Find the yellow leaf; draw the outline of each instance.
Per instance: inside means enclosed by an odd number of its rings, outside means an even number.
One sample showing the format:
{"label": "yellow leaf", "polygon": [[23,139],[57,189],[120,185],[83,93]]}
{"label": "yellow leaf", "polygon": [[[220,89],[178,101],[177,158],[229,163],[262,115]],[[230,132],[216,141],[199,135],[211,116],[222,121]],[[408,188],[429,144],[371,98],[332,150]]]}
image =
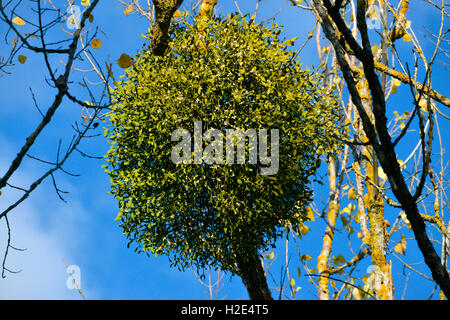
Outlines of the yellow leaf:
{"label": "yellow leaf", "polygon": [[404,235],[401,235],[401,241],[396,244],[394,248],[394,251],[399,254],[405,255],[406,251],[406,239]]}
{"label": "yellow leaf", "polygon": [[355,187],[354,189],[353,187],[349,190],[348,195],[349,200],[356,200],[357,193],[356,192]]}
{"label": "yellow leaf", "polygon": [[308,261],[312,260],[312,257],[310,255],[306,254],[304,256],[303,254],[300,258],[300,261]]}
{"label": "yellow leaf", "polygon": [[341,213],[347,213],[349,214],[356,209],[356,207],[353,203],[349,203],[347,207],[345,207],[342,211],[341,209]]}
{"label": "yellow leaf", "polygon": [[291,278],[289,282],[290,287],[293,288],[294,287],[296,283],[294,278]]}
{"label": "yellow leaf", "polygon": [[119,213],[114,220],[117,221],[119,221],[121,219],[122,213],[123,212],[119,212]]}
{"label": "yellow leaf", "polygon": [[404,38],[402,39],[406,42],[411,42],[411,36],[410,38],[409,34],[405,33],[402,38]]}
{"label": "yellow leaf", "polygon": [[270,260],[274,258],[275,257],[274,252],[272,252],[265,257],[266,260]]}
{"label": "yellow leaf", "polygon": [[358,288],[353,288],[352,290],[352,294],[356,301],[357,300],[361,300],[361,296],[360,291]]}
{"label": "yellow leaf", "polygon": [[396,86],[393,86],[391,92],[391,94],[393,94],[397,93],[398,89]]}
{"label": "yellow leaf", "polygon": [[[428,97],[424,96],[422,96],[418,103],[419,106],[422,110],[423,111],[427,113],[429,112],[428,105]],[[432,108],[434,109],[435,105],[435,104],[430,98],[430,103]],[[416,97],[416,101],[419,97],[419,96],[418,94]]]}
{"label": "yellow leaf", "polygon": [[394,79],[393,81],[393,85],[398,87],[399,86],[401,85],[402,81],[398,79]]}
{"label": "yellow leaf", "polygon": [[401,219],[405,222],[408,228],[410,229],[411,227],[409,220],[408,220],[404,211],[401,211],[400,214]]}
{"label": "yellow leaf", "polygon": [[387,177],[381,166],[379,166],[378,169],[378,177],[383,180],[387,180]]}
{"label": "yellow leaf", "polygon": [[310,228],[305,225],[302,223],[301,225],[300,223],[299,229],[300,227],[300,231],[302,235],[306,235],[310,230]]}
{"label": "yellow leaf", "polygon": [[100,49],[102,46],[102,41],[99,39],[94,39],[91,43],[91,47],[94,49]]}
{"label": "yellow leaf", "polygon": [[179,18],[183,15],[181,11],[178,10],[177,9],[173,15],[174,20],[175,19]]}
{"label": "yellow leaf", "polygon": [[374,57],[377,53],[379,49],[378,45],[377,44],[373,44],[371,48],[373,56],[374,54]]}
{"label": "yellow leaf", "polygon": [[90,14],[88,19],[91,24],[94,20],[94,16],[91,14]]}
{"label": "yellow leaf", "polygon": [[206,29],[208,27],[208,23],[207,22],[203,20],[199,20],[197,23],[198,30],[202,31]]}
{"label": "yellow leaf", "polygon": [[19,55],[18,57],[18,61],[22,64],[24,64],[26,62],[27,58],[27,57],[23,55]]}
{"label": "yellow leaf", "polygon": [[344,256],[340,254],[338,255],[333,257],[333,264],[338,265],[342,263],[345,263],[346,261],[344,257],[342,257]]}
{"label": "yellow leaf", "polygon": [[325,54],[329,52],[330,50],[330,46],[324,46],[321,51],[321,52]]}
{"label": "yellow leaf", "polygon": [[356,209],[356,206],[352,203],[351,202],[348,206],[348,207],[351,213],[352,212]]}
{"label": "yellow leaf", "polygon": [[90,0],[81,0],[81,4],[84,6],[90,6],[91,5]]}
{"label": "yellow leaf", "polygon": [[118,65],[122,68],[124,69],[129,68],[132,64],[132,62],[131,57],[124,53],[120,57],[117,61]]}
{"label": "yellow leaf", "polygon": [[400,80],[396,79],[394,79],[392,83],[392,87],[391,94],[393,94],[397,92],[398,91],[398,87],[400,86],[402,82]]}
{"label": "yellow leaf", "polygon": [[325,152],[323,147],[321,144],[317,149],[317,153],[319,156],[323,154],[325,153],[323,152]]}
{"label": "yellow leaf", "polygon": [[314,215],[313,211],[309,206],[306,211],[306,216],[309,221],[314,221]]}
{"label": "yellow leaf", "polygon": [[22,26],[26,24],[26,23],[23,19],[19,17],[16,17],[12,19],[12,22],[16,24],[17,25]]}
{"label": "yellow leaf", "polygon": [[134,10],[132,4],[129,4],[127,8],[125,9],[124,9],[123,13],[127,16],[133,12]]}

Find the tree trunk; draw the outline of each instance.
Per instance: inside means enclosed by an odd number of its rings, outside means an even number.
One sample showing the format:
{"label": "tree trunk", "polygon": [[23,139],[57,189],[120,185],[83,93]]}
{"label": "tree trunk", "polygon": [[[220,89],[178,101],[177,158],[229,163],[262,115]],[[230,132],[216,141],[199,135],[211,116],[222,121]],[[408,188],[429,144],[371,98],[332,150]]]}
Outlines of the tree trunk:
{"label": "tree trunk", "polygon": [[250,300],[273,300],[270,290],[268,286],[266,278],[265,273],[258,255],[255,253],[254,255],[246,256],[238,256],[236,260],[239,270],[239,274],[248,292]]}
{"label": "tree trunk", "polygon": [[155,22],[153,26],[152,35],[152,40],[151,45],[153,53],[158,56],[163,56],[167,48],[169,37],[169,30],[172,19],[175,12],[180,6],[183,0],[155,0],[153,1],[155,8]]}

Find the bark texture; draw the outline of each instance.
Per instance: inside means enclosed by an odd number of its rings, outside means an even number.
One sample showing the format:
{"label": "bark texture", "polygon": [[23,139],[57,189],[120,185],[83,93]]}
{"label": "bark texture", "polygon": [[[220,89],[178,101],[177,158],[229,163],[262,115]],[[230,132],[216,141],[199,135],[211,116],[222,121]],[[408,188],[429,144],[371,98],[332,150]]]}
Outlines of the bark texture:
{"label": "bark texture", "polygon": [[273,300],[270,290],[268,286],[264,270],[261,263],[259,256],[255,253],[254,255],[248,256],[238,256],[236,259],[239,271],[239,275],[241,278],[248,292],[250,300]]}

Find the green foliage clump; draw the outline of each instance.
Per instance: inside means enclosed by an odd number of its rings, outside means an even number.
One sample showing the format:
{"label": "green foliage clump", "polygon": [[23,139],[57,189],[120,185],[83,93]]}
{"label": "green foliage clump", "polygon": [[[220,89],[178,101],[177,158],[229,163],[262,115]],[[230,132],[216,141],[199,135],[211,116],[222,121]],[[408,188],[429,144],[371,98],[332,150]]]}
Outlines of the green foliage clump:
{"label": "green foliage clump", "polygon": [[[135,242],[136,250],[168,255],[173,264],[183,269],[188,266],[204,267],[209,264],[236,273],[235,257],[268,249],[281,234],[287,220],[295,224],[304,219],[306,208],[311,198],[309,180],[319,166],[317,150],[319,146],[326,151],[337,147],[333,136],[339,133],[341,121],[335,97],[322,88],[320,76],[316,73],[303,69],[291,50],[292,41],[280,39],[278,26],[267,27],[249,22],[233,14],[226,18],[216,17],[208,22],[188,23],[174,27],[165,57],[154,56],[148,43],[135,58],[133,66],[127,70],[124,80],[117,82],[114,91],[116,102],[110,114],[110,122],[105,134],[111,146],[106,158],[109,164],[106,170],[111,177],[112,193],[118,201],[120,210],[118,217],[130,244]],[[204,131],[210,128],[224,129],[279,129],[279,169],[276,175],[260,175],[260,164],[174,164],[171,159],[171,150],[176,143],[171,141],[171,133],[179,127],[193,132],[194,121],[202,121]]]}

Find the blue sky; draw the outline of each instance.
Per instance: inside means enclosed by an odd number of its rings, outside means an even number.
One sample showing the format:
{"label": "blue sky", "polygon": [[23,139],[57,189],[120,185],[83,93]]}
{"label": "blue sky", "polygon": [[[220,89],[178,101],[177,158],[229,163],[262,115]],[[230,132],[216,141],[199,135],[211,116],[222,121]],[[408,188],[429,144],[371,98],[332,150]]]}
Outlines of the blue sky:
{"label": "blue sky", "polygon": [[[11,251],[6,265],[13,270],[22,270],[17,274],[8,274],[6,279],[0,279],[0,299],[81,299],[76,290],[69,290],[66,285],[67,275],[63,259],[70,265],[79,265],[81,272],[81,285],[83,292],[88,299],[207,299],[204,289],[190,270],[182,272],[170,268],[168,260],[162,256],[156,258],[139,255],[126,247],[127,241],[121,234],[118,222],[113,221],[117,214],[117,203],[109,193],[109,179],[102,168],[104,161],[87,159],[75,153],[65,168],[82,176],[75,178],[60,174],[56,176],[59,187],[71,193],[65,196],[67,203],[61,202],[54,191],[50,180],[46,181],[23,204],[10,214],[13,245],[27,250],[21,252]],[[26,137],[40,120],[40,115],[34,107],[29,88],[33,89],[40,107],[45,110],[55,95],[55,90],[48,87],[44,80],[45,71],[42,56],[23,50],[28,59],[24,65],[18,64],[10,69],[11,73],[0,78],[0,173],[4,172]],[[102,48],[95,52],[101,62],[108,58],[113,62],[124,52],[132,56],[139,50],[144,40],[139,34],[147,32],[148,22],[133,15],[126,17],[120,4],[112,0],[100,2],[94,13],[96,23],[101,29]],[[66,147],[72,135],[70,127],[74,120],[80,121],[80,108],[66,99],[55,116],[51,125],[45,129],[30,153],[52,161],[55,157],[59,138]],[[286,38],[298,37],[297,46],[302,43],[312,28],[314,21],[310,13],[287,5],[276,17],[277,23],[284,27]],[[13,177],[10,183],[22,186],[28,185],[46,169],[45,165],[28,159]],[[436,26],[424,1],[413,1],[410,19],[416,21],[416,31],[423,31],[422,25],[435,30]],[[224,286],[218,298],[243,299],[248,295],[239,278],[224,277]],[[306,251],[314,257],[320,248],[323,225],[316,225],[302,243]],[[109,147],[101,136],[83,143],[80,149],[89,154],[103,156]],[[433,74],[433,87],[449,97],[448,72],[438,65]],[[259,20],[272,17],[285,1],[266,0],[261,3],[258,16]],[[425,298],[422,287],[430,288],[430,283],[420,280],[408,284],[408,298]],[[303,50],[300,57],[304,64],[309,67],[318,60],[314,45],[310,43]],[[296,282],[303,288],[297,297],[314,299],[314,288],[309,285],[305,277],[299,277]],[[0,209],[4,208],[21,193],[6,189],[0,197]],[[236,11],[233,1],[219,0],[218,11],[224,14]],[[239,0],[238,5],[243,13],[253,12],[256,0]],[[401,88],[391,103],[400,105],[410,97],[407,88]],[[0,242],[2,255],[6,237],[6,227],[2,219],[0,223]],[[422,260],[412,240],[410,251],[412,261]],[[82,97],[87,95],[80,86],[75,85],[73,92]],[[443,121],[442,129],[444,137],[450,133]],[[4,36],[6,28],[3,22],[0,26],[0,35]],[[114,70],[116,77],[123,71],[115,64]],[[271,269],[276,276],[280,273],[275,264]],[[361,270],[367,268],[369,262],[361,264]],[[72,79],[78,80],[81,74],[75,74]],[[54,63],[63,67],[55,56]],[[317,196],[325,199],[328,195],[324,193]],[[52,35],[62,36],[57,29]],[[296,274],[294,264],[290,274]],[[346,246],[346,241],[335,245]],[[425,52],[432,47],[426,45]],[[30,14],[24,8],[23,14]],[[401,268],[394,272],[402,273]],[[5,54],[2,47],[0,55]]]}

